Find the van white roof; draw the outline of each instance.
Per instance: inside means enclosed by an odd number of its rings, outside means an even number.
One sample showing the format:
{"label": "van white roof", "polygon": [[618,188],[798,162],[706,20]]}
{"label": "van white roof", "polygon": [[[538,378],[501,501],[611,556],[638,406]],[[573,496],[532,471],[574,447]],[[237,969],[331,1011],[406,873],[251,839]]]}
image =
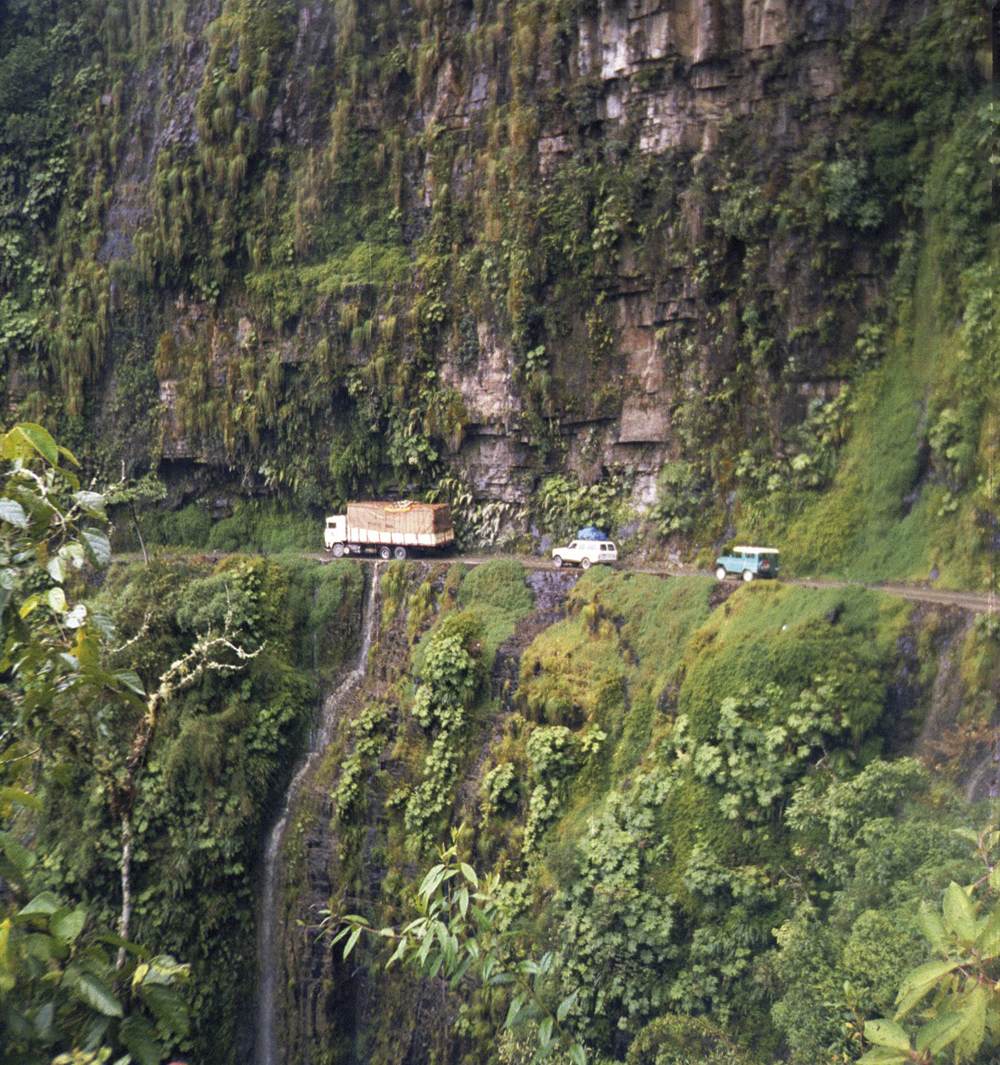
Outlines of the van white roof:
{"label": "van white roof", "polygon": [[732,549],[736,552],[767,554],[778,554],[780,549],[754,546],[743,546],[737,545]]}

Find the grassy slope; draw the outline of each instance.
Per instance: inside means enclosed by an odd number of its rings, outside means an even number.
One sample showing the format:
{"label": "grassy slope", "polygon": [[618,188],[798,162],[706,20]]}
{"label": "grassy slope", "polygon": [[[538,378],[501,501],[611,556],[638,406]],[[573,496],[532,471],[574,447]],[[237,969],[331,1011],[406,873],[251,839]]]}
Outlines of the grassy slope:
{"label": "grassy slope", "polygon": [[[782,541],[787,572],[828,573],[866,581],[927,580],[937,571],[941,586],[980,588],[987,574],[987,556],[973,501],[965,495],[954,510],[945,509],[949,497],[946,486],[927,476],[926,425],[928,404],[935,391],[951,396],[956,389],[954,362],[962,356],[957,324],[945,325],[939,312],[938,290],[941,283],[932,236],[922,258],[912,303],[894,337],[883,365],[869,373],[858,387],[859,399],[852,430],[834,485],[791,523]],[[994,395],[983,419],[980,449],[985,457],[996,418]]]}
{"label": "grassy slope", "polygon": [[[774,1060],[777,1036],[754,976],[754,958],[774,947],[773,929],[787,919],[798,887],[813,875],[797,856],[783,821],[784,804],[798,780],[782,784],[784,801],[734,819],[725,808],[737,782],[698,776],[682,746],[720,743],[719,712],[724,699],[737,699],[748,722],[767,730],[782,729],[802,709],[804,688],[820,696],[846,729],[834,730],[812,750],[802,780],[850,779],[925,711],[933,669],[909,676],[913,653],[935,660],[926,617],[897,598],[857,588],[815,591],[770,581],[740,587],[713,609],[719,586],[710,578],[667,579],[597,568],[580,577],[569,597],[567,618],[541,631],[520,656],[519,681],[512,705],[483,684],[464,724],[448,737],[458,772],[442,780],[447,810],[433,826],[442,840],[450,825],[464,823],[463,854],[477,869],[496,871],[508,885],[519,928],[537,950],[559,950],[567,989],[580,980],[593,1044],[620,1062],[626,1042],[613,1025],[619,1017],[632,1034],[658,1013],[711,1010],[763,1060]],[[407,804],[428,773],[436,731],[418,727],[412,713],[414,677],[426,673],[426,647],[441,630],[474,635],[485,666],[532,606],[522,566],[495,561],[475,570],[395,564],[383,573],[383,589],[399,607],[383,616],[378,656],[394,655],[379,688],[372,729],[347,729],[328,752],[328,789],[335,797],[336,858],[330,870],[329,892],[378,924],[406,921],[409,895],[433,860],[433,846],[415,849],[404,822]],[[495,1062],[495,1038],[507,1007],[501,995],[466,997],[459,1026],[439,987],[373,964],[353,1006],[367,1018],[362,1034],[340,1015],[327,1034],[314,1033],[317,1055],[353,1051],[375,1064],[399,1061],[399,1031],[410,1033],[423,1060]],[[357,806],[341,819],[338,775],[354,764],[363,783]],[[532,737],[569,734],[567,760],[541,766]],[[744,770],[764,773],[763,754],[734,754]],[[551,813],[530,833],[542,799]],[[979,689],[989,688],[985,659],[977,671]],[[687,739],[679,739],[678,715],[687,716]],[[908,684],[906,705],[898,701],[900,677]],[[490,785],[507,772],[503,788]]]}

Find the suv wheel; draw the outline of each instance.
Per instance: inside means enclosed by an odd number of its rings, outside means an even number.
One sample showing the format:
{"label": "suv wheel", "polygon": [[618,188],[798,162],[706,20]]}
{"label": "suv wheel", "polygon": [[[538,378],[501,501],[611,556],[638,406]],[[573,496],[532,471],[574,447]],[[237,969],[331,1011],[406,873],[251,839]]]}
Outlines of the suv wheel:
{"label": "suv wheel", "polygon": [[754,580],[755,575],[751,570],[747,569],[742,572],[742,579],[746,582],[750,582]]}
{"label": "suv wheel", "polygon": [[553,566],[558,569],[563,566],[563,558],[556,554],[553,558]]}
{"label": "suv wheel", "polygon": [[716,568],[715,573],[717,579],[721,581],[725,579],[727,575],[727,571],[724,566],[721,565]]}
{"label": "suv wheel", "polygon": [[588,570],[592,564],[590,559],[588,557],[584,557],[580,563],[582,570]]}

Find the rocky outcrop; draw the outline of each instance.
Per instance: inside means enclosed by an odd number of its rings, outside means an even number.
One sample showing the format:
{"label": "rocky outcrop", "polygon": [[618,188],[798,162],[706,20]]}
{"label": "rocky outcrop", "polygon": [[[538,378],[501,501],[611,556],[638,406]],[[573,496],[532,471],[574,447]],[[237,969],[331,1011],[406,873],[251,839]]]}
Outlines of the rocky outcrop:
{"label": "rocky outcrop", "polygon": [[[451,256],[494,239],[461,227],[481,225],[491,180],[516,183],[530,210],[576,166],[639,174],[631,186],[581,200],[577,248],[558,267],[545,266],[540,249],[522,249],[532,312],[512,311],[511,280],[489,280],[481,257],[432,343],[437,388],[453,389],[463,405],[461,432],[442,432],[438,446],[480,497],[523,503],[543,470],[568,467],[590,481],[614,465],[632,466],[637,501],[653,501],[656,475],[666,460],[703,451],[704,441],[678,430],[676,411],[693,396],[736,395],[734,434],[770,433],[773,439],[803,415],[807,397],[839,383],[859,322],[872,310],[882,283],[872,252],[878,237],[842,227],[817,250],[801,225],[776,226],[775,206],[807,156],[820,166],[851,121],[836,109],[845,87],[845,39],[888,19],[886,0],[846,6],[822,0],[603,0],[543,11],[545,5],[426,3],[391,20],[358,4],[310,0],[232,35],[231,49],[221,48],[222,7],[197,3],[148,67],[125,82],[127,139],[114,181],[101,256],[136,263],[151,230],[183,267],[161,308],[162,326],[181,345],[198,337],[201,353],[161,372],[160,402],[166,413],[162,457],[226,469],[271,463],[279,399],[234,366],[256,358],[255,380],[274,356],[293,373],[346,319],[372,313],[367,335],[355,328],[342,356],[349,367],[367,367],[386,357],[372,338],[390,319],[376,284],[331,287],[316,311],[274,306],[281,300],[250,299],[238,277],[221,292],[197,278],[203,267],[180,249],[193,230],[211,230],[218,255],[275,276],[301,252],[254,242],[266,228],[269,156],[297,162],[275,194],[315,259],[318,231],[337,225],[336,154],[351,136],[381,139],[385,168],[397,167],[395,193],[415,286],[392,314],[413,315],[423,284],[418,249],[432,218],[453,213]],[[193,429],[181,411],[188,378],[200,372],[221,397],[222,421]],[[340,425],[358,402],[357,386],[341,380],[325,398],[304,382],[311,406],[328,408],[325,426]],[[187,197],[217,186],[215,208],[184,221],[163,216],[182,184]],[[545,389],[525,370],[525,350],[545,350]],[[270,393],[274,403],[265,433],[245,411]],[[921,16],[916,3],[893,8],[894,27]],[[177,176],[184,158],[200,158],[197,179]],[[388,357],[399,365],[414,358],[406,340]],[[529,240],[548,232],[536,214]],[[221,252],[217,234],[234,230]],[[719,219],[728,197],[733,220]],[[217,87],[234,78],[242,90]],[[231,143],[216,132],[234,127]]]}

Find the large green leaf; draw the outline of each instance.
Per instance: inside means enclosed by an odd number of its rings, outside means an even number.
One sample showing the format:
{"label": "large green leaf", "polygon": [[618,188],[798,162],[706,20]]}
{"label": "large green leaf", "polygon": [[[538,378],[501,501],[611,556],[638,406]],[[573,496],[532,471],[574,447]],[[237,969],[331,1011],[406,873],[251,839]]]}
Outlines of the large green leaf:
{"label": "large green leaf", "polygon": [[86,512],[92,516],[104,517],[104,498],[103,494],[91,491],[84,491],[75,492],[73,497],[77,504]]}
{"label": "large green leaf", "polygon": [[893,1020],[883,1019],[867,1020],[864,1025],[864,1037],[872,1043],[878,1046],[887,1047],[908,1051],[912,1048],[908,1034],[897,1024]]}
{"label": "large green leaf", "polygon": [[14,427],[8,435],[14,439],[18,452],[22,457],[26,457],[33,450],[43,457],[47,462],[54,466],[58,465],[59,449],[51,435],[42,426],[32,423],[22,423]]}
{"label": "large green leaf", "polygon": [[19,916],[26,916],[40,914],[48,916],[56,912],[60,907],[60,901],[54,893],[49,891],[43,891],[27,903],[19,912]]}
{"label": "large green leaf", "polygon": [[957,1012],[947,1012],[935,1017],[925,1026],[918,1033],[915,1041],[917,1050],[932,1060],[938,1053],[957,1039],[961,1033],[965,1023],[963,1015]]}
{"label": "large green leaf", "polygon": [[587,1065],[588,1060],[586,1051],[582,1045],[578,1043],[573,1043],[568,1049],[568,1055],[573,1063],[573,1065]]}
{"label": "large green leaf", "polygon": [[121,1027],[121,1039],[139,1065],[160,1065],[163,1055],[163,1050],[152,1025],[144,1018],[133,1015],[125,1020]]}
{"label": "large green leaf", "polygon": [[134,693],[144,698],[146,694],[142,681],[134,671],[130,670],[118,670],[113,674],[115,679],[125,686]]}
{"label": "large green leaf", "polygon": [[96,563],[103,566],[109,562],[111,557],[110,543],[106,535],[94,529],[84,529],[81,535],[91,554]]}
{"label": "large green leaf", "polygon": [[918,915],[918,921],[924,934],[936,952],[945,953],[948,936],[944,923],[939,913],[934,910],[923,908]]}
{"label": "large green leaf", "polygon": [[63,908],[53,914],[50,920],[50,932],[67,944],[73,943],[81,933],[86,921],[87,911],[83,906],[70,910]]}
{"label": "large green leaf", "polygon": [[55,1002],[49,1001],[40,1007],[36,1012],[34,1018],[34,1024],[39,1037],[47,1042],[53,1042],[57,1037],[57,1031],[55,1027]]}
{"label": "large green leaf", "polygon": [[94,973],[85,971],[79,973],[75,986],[80,998],[93,1009],[106,1016],[113,1017],[123,1017],[123,1010],[121,1004],[106,982]]}
{"label": "large green leaf", "polygon": [[875,1047],[862,1056],[859,1060],[859,1065],[907,1065],[913,1061],[912,1054],[888,1047]]}
{"label": "large green leaf", "polygon": [[976,938],[976,917],[974,908],[967,892],[952,880],[945,892],[943,903],[943,912],[946,923],[950,926],[960,940],[967,944],[971,944]]}
{"label": "large green leaf", "polygon": [[19,883],[35,863],[35,855],[7,832],[0,832],[0,853],[5,857],[11,868],[6,873]]}
{"label": "large green leaf", "polygon": [[898,1007],[896,1014],[897,1021],[911,1009],[944,977],[959,967],[959,961],[929,961],[909,973],[901,985],[897,998]]}
{"label": "large green leaf", "polygon": [[1000,906],[997,906],[993,911],[986,926],[979,937],[977,945],[977,952],[981,958],[990,959],[1000,956]]}
{"label": "large green leaf", "polygon": [[565,1019],[569,1012],[579,993],[579,988],[570,995],[561,1001],[557,1009],[556,1016],[557,1021],[561,1024]]}
{"label": "large green leaf", "polygon": [[963,1020],[955,1045],[956,1061],[971,1061],[977,1054],[985,1039],[987,1018],[987,999],[983,987],[972,987],[962,998],[961,1009]]}
{"label": "large green leaf", "polygon": [[[0,805],[5,805],[9,803],[15,803],[39,811],[43,808],[41,801],[35,795],[13,786],[0,787]],[[4,834],[0,834],[1,839]]]}
{"label": "large green leaf", "polygon": [[0,521],[6,522],[19,528],[27,528],[29,523],[27,515],[20,503],[15,500],[3,496],[0,500]]}

